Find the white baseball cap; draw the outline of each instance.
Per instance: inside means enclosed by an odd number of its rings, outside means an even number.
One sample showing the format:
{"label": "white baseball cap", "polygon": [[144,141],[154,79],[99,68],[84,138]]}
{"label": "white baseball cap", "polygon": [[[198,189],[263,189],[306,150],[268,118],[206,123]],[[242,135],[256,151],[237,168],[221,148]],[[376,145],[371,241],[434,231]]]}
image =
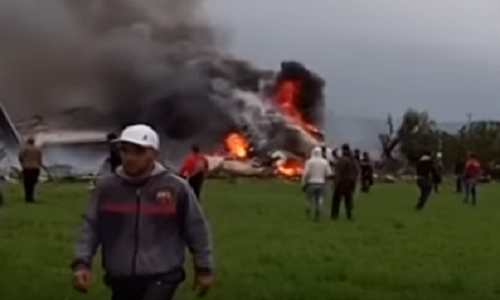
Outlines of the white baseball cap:
{"label": "white baseball cap", "polygon": [[159,139],[158,135],[154,129],[147,125],[141,124],[132,125],[125,128],[122,132],[120,136],[115,142],[125,142],[133,144],[139,146],[147,148],[152,148],[159,151]]}

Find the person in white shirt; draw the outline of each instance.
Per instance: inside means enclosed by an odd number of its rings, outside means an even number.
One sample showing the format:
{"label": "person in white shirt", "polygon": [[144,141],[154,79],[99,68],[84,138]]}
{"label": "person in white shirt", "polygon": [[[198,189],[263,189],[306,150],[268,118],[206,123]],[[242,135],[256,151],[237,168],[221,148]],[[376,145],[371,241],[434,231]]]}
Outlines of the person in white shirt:
{"label": "person in white shirt", "polygon": [[307,198],[307,211],[308,215],[314,213],[315,220],[318,220],[320,216],[321,204],[326,192],[326,184],[328,180],[332,175],[332,172],[329,161],[324,158],[322,154],[322,150],[319,146],[312,150],[310,158],[306,162],[302,177],[302,182],[303,190],[305,190]]}

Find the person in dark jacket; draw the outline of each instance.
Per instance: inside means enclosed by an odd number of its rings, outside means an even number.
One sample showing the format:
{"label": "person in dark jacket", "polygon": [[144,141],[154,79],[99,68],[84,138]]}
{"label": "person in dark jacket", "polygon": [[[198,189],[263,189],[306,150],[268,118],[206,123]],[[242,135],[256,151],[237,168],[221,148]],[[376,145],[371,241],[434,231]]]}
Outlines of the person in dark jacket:
{"label": "person in dark jacket", "polygon": [[351,151],[349,145],[345,144],[341,147],[342,155],[335,164],[334,181],[334,189],[332,202],[331,217],[335,220],[339,218],[341,202],[344,201],[347,218],[352,221],[353,199],[357,181],[359,176],[359,166]]}
{"label": "person in dark jacket", "polygon": [[433,176],[433,188],[435,193],[439,193],[439,186],[441,185],[442,181],[442,174],[444,169],[441,158],[439,157],[437,157],[434,162],[435,169],[435,173]]}
{"label": "person in dark jacket", "polygon": [[361,161],[361,150],[359,149],[355,149],[354,152],[354,158],[359,165]]}
{"label": "person in dark jacket", "polygon": [[19,153],[19,161],[22,168],[22,179],[24,188],[25,200],[26,203],[35,203],[35,197],[36,187],[39,181],[40,174],[43,167],[44,169],[43,161],[43,157],[42,150],[35,145],[35,139],[31,137],[27,139],[26,145],[23,146]]}
{"label": "person in dark jacket", "polygon": [[108,156],[111,172],[115,173],[117,168],[121,165],[121,159],[120,152],[118,148],[118,144],[113,142],[118,138],[116,134],[112,133],[111,133],[107,135],[107,140],[109,144],[109,158]]}
{"label": "person in dark jacket", "polygon": [[456,188],[456,192],[458,193],[462,193],[464,183],[463,172],[463,171],[465,167],[465,161],[461,160],[458,160],[455,165],[455,170]]}
{"label": "person in dark jacket", "polygon": [[364,152],[360,163],[361,179],[361,191],[367,193],[369,192],[370,188],[373,184],[373,165],[369,156],[368,152]]}
{"label": "person in dark jacket", "polygon": [[422,210],[426,204],[431,194],[434,185],[434,181],[436,174],[436,169],[434,161],[430,155],[427,151],[420,159],[417,163],[416,168],[417,182],[420,192],[419,198],[416,207],[417,210]]}
{"label": "person in dark jacket", "polygon": [[214,267],[211,237],[206,220],[195,196],[186,181],[165,169],[157,161],[159,146],[158,134],[150,127],[145,125],[132,125],[124,130],[117,141],[122,159],[122,166],[113,173],[99,179],[86,212],[76,245],[73,263],[73,285],[76,290],[85,293],[89,290],[93,258],[97,250],[101,249],[103,267],[105,271],[105,282],[111,290],[113,300],[171,300],[179,284],[184,280],[185,248],[189,249],[193,256],[194,264],[195,287],[200,295],[207,293],[214,284]]}

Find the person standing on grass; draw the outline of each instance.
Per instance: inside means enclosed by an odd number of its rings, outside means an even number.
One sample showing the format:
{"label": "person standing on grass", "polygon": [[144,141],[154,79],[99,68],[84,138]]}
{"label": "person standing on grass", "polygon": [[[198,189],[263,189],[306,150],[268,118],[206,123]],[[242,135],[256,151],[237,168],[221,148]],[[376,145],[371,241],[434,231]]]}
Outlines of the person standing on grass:
{"label": "person standing on grass", "polygon": [[354,155],[353,155],[355,160],[359,163],[360,163],[361,159],[361,150],[359,149],[355,149],[354,151]]}
{"label": "person standing on grass", "polygon": [[436,169],[435,173],[433,177],[433,188],[435,193],[439,193],[439,186],[441,185],[442,181],[442,173],[444,168],[442,164],[442,161],[440,157],[437,157],[435,161],[435,169]]}
{"label": "person standing on grass", "polygon": [[335,220],[339,218],[341,202],[344,201],[347,216],[348,220],[352,220],[353,201],[354,193],[356,189],[356,184],[360,174],[359,165],[352,153],[348,143],[341,146],[342,156],[337,161],[335,165],[334,188],[331,212],[331,217]]}
{"label": "person standing on grass", "polygon": [[370,188],[373,184],[373,165],[369,156],[368,152],[364,152],[360,163],[361,179],[361,191],[365,193],[369,192]]}
{"label": "person standing on grass", "polygon": [[312,212],[316,220],[320,219],[321,204],[325,196],[327,180],[331,177],[332,173],[330,166],[329,161],[323,157],[321,147],[317,147],[312,150],[310,158],[306,161],[302,176],[302,182],[303,190],[305,190],[307,197],[307,205],[306,210],[309,216]]}
{"label": "person standing on grass", "polygon": [[432,192],[434,185],[434,181],[437,173],[434,161],[428,152],[425,152],[418,162],[416,168],[417,181],[417,185],[420,191],[420,195],[416,207],[417,210],[422,210],[426,204]]}
{"label": "person standing on grass", "polygon": [[459,160],[457,160],[455,165],[456,193],[462,193],[464,182],[463,173],[465,166],[465,162],[461,159]]}
{"label": "person standing on grass", "polygon": [[118,137],[115,133],[111,133],[107,135],[107,139],[109,146],[109,154],[108,158],[111,172],[115,173],[117,169],[121,164],[122,163],[121,159],[120,152],[117,146],[117,143],[113,143]]}
{"label": "person standing on grass", "polygon": [[191,152],[185,160],[181,168],[180,173],[181,177],[186,178],[189,184],[193,190],[199,201],[206,173],[208,169],[208,162],[205,156],[201,152],[199,146],[193,144]]}
{"label": "person standing on grass", "polygon": [[[108,172],[115,173],[117,168],[121,165],[121,158],[119,150],[116,143],[113,142],[119,137],[114,133],[110,133],[107,135],[107,139],[109,150],[108,155],[104,163],[98,173],[98,176],[102,176],[103,174],[107,174]],[[90,184],[90,189],[94,189],[97,180],[92,180]]]}
{"label": "person standing on grass", "polygon": [[91,280],[92,262],[98,248],[101,249],[103,266],[105,271],[105,282],[111,290],[113,300],[167,300],[172,299],[177,288],[184,279],[185,247],[189,249],[194,258],[195,288],[200,296],[206,294],[214,284],[214,267],[211,237],[205,217],[192,190],[185,180],[168,171],[157,162],[159,151],[159,139],[157,133],[148,125],[133,125],[125,128],[117,142],[122,160],[122,166],[114,173],[100,178],[92,195],[75,248],[74,260],[71,265],[73,270],[73,285],[76,290],[85,293],[89,290]]}
{"label": "person standing on grass", "polygon": [[24,188],[25,200],[26,203],[35,203],[35,191],[39,178],[41,169],[43,168],[43,161],[42,152],[40,148],[35,145],[35,139],[31,137],[27,139],[26,144],[22,148],[19,153],[19,161],[22,168],[22,179]]}
{"label": "person standing on grass", "polygon": [[482,171],[481,165],[479,161],[473,153],[470,153],[469,157],[465,164],[463,172],[463,176],[465,185],[465,195],[464,202],[467,203],[471,200],[474,206],[478,203],[476,202],[477,192],[477,185],[479,181]]}

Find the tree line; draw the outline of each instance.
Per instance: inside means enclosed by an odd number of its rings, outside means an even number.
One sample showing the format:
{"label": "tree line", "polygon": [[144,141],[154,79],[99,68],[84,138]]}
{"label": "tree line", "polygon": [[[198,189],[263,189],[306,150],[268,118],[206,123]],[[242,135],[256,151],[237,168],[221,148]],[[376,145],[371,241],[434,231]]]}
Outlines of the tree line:
{"label": "tree line", "polygon": [[457,163],[466,159],[468,153],[473,152],[485,166],[493,166],[500,162],[500,121],[476,121],[463,125],[457,132],[447,132],[438,128],[436,121],[432,119],[426,111],[420,111],[413,109],[408,109],[403,116],[400,124],[396,129],[391,114],[387,119],[388,132],[379,135],[379,140],[381,145],[383,168],[389,171],[393,171],[405,165],[413,164],[426,152],[436,155],[440,153],[442,166],[447,171],[453,171]]}

